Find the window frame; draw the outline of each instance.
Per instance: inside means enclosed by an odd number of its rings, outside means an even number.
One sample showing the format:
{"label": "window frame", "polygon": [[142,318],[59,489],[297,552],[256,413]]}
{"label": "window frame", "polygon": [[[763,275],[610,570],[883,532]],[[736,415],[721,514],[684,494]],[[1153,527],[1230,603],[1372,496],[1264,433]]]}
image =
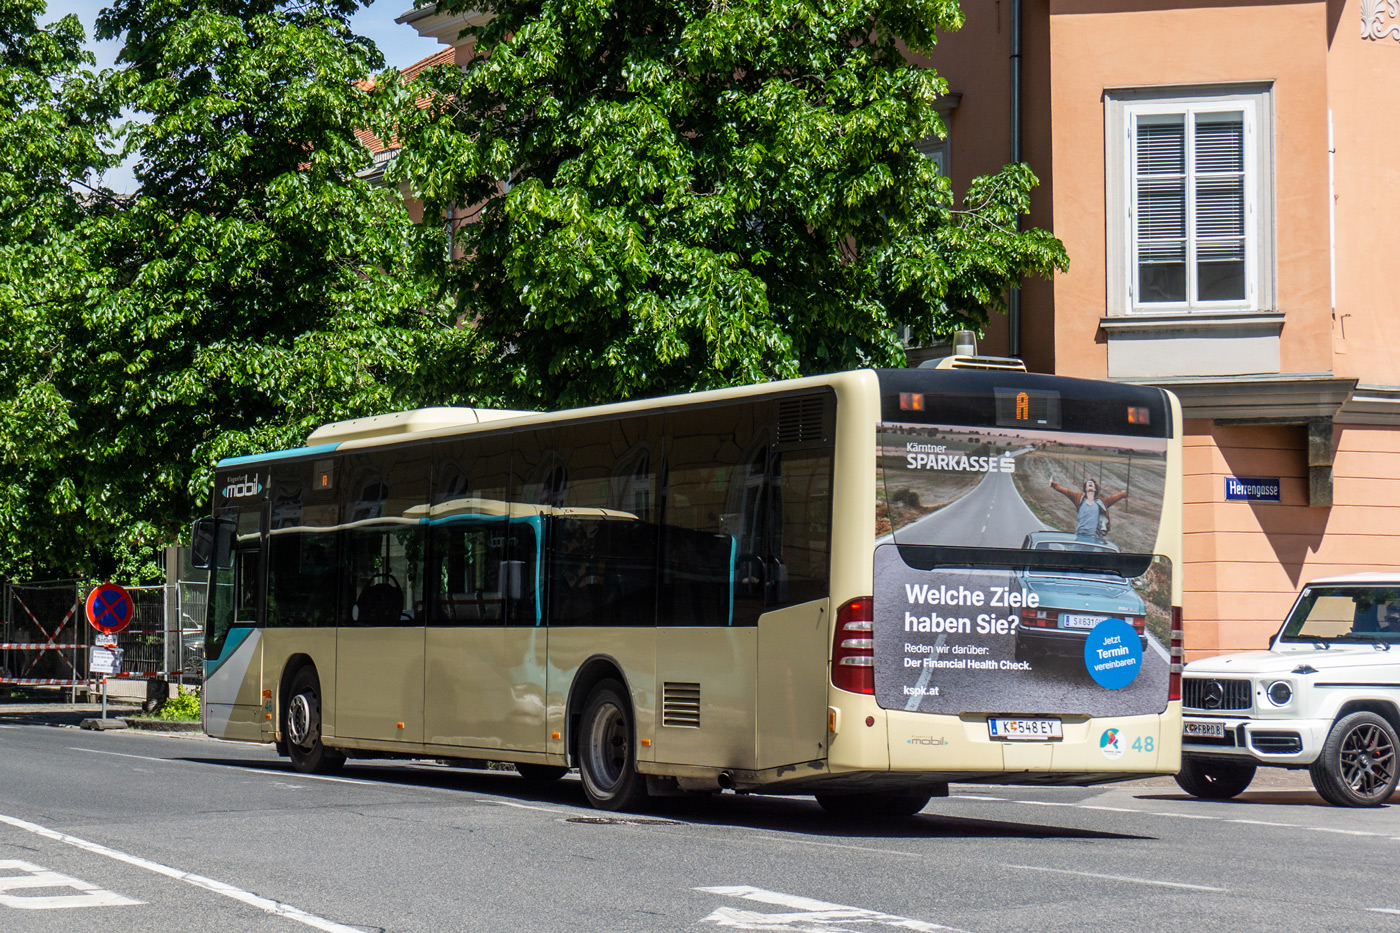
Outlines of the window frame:
{"label": "window frame", "polygon": [[[1275,311],[1276,250],[1274,240],[1274,184],[1275,176],[1271,82],[1244,85],[1110,89],[1105,92],[1107,309],[1109,315],[1154,316],[1195,316],[1216,313],[1266,312]],[[1201,302],[1193,297],[1196,289],[1194,206],[1191,194],[1195,171],[1189,160],[1193,142],[1188,131],[1185,171],[1187,179],[1187,300],[1180,302],[1143,302],[1138,299],[1136,148],[1138,118],[1183,114],[1190,128],[1196,115],[1241,112],[1243,124],[1245,293],[1243,299]]]}

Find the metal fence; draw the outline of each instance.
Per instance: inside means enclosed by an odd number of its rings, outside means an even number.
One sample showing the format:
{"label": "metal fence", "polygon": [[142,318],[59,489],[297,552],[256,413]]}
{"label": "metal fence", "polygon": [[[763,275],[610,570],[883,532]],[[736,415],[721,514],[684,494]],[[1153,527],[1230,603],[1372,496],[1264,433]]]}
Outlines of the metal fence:
{"label": "metal fence", "polygon": [[15,685],[47,685],[75,687],[86,683],[88,678],[88,650],[94,633],[84,616],[79,587],[71,581],[48,581],[40,583],[6,584],[3,634],[0,638],[0,683]]}
{"label": "metal fence", "polygon": [[[87,622],[85,604],[91,589],[70,581],[4,584],[4,627],[0,634],[0,685],[87,688],[107,677],[146,679],[157,678],[186,685],[202,681],[204,607],[206,586],[203,582],[182,580],[176,583],[126,588],[133,602],[133,616],[125,629],[114,636],[102,637]],[[92,671],[92,649],[96,644],[114,645],[121,652],[120,670],[113,674]]]}

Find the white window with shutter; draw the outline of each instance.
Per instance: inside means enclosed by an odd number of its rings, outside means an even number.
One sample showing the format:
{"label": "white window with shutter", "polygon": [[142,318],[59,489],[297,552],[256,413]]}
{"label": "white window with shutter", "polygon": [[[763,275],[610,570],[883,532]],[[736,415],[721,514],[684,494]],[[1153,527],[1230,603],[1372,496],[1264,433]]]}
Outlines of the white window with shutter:
{"label": "white window with shutter", "polygon": [[1272,310],[1273,280],[1271,147],[1266,133],[1270,125],[1268,90],[1214,91],[1172,89],[1159,92],[1149,89],[1108,94],[1109,313],[1143,314]]}

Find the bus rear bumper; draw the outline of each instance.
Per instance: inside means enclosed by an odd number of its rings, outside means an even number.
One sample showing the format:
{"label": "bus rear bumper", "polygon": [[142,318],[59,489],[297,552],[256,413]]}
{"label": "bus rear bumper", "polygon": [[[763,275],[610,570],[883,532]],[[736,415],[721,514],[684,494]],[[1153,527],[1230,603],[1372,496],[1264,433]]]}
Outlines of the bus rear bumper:
{"label": "bus rear bumper", "polygon": [[[1049,740],[1018,740],[993,737],[987,714],[940,715],[886,710],[890,771],[919,773],[996,772],[995,783],[1062,784],[1099,783],[1136,777],[1176,774],[1180,766],[1181,744],[1177,714],[1090,718],[1082,716],[1026,715],[1018,719],[1051,721],[1061,734]],[[986,779],[969,775],[952,779],[968,783]]]}

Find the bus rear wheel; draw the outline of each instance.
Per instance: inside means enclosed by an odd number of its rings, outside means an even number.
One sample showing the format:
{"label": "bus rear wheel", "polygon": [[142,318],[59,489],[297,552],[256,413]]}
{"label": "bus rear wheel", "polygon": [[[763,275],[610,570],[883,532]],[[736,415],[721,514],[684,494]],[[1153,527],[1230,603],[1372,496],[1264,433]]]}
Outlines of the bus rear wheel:
{"label": "bus rear wheel", "polygon": [[924,793],[871,793],[834,794],[815,794],[817,803],[830,815],[843,820],[864,819],[885,819],[912,816],[921,812],[931,799],[931,795]]}
{"label": "bus rear wheel", "polygon": [[1240,763],[1206,760],[1184,757],[1179,772],[1175,777],[1177,784],[1188,793],[1199,798],[1213,800],[1225,800],[1235,798],[1248,787],[1256,773],[1256,766],[1246,762]]}
{"label": "bus rear wheel", "polygon": [[283,716],[283,734],[288,753],[294,768],[301,773],[327,774],[339,771],[345,763],[346,757],[337,750],[327,748],[321,741],[321,710],[319,680],[314,670],[304,666],[293,678]]}
{"label": "bus rear wheel", "polygon": [[645,778],[637,772],[635,764],[635,732],[629,703],[622,685],[615,680],[604,680],[594,687],[585,703],[580,724],[578,751],[579,771],[586,795],[591,805],[598,809],[616,811],[635,809],[646,800]]}

